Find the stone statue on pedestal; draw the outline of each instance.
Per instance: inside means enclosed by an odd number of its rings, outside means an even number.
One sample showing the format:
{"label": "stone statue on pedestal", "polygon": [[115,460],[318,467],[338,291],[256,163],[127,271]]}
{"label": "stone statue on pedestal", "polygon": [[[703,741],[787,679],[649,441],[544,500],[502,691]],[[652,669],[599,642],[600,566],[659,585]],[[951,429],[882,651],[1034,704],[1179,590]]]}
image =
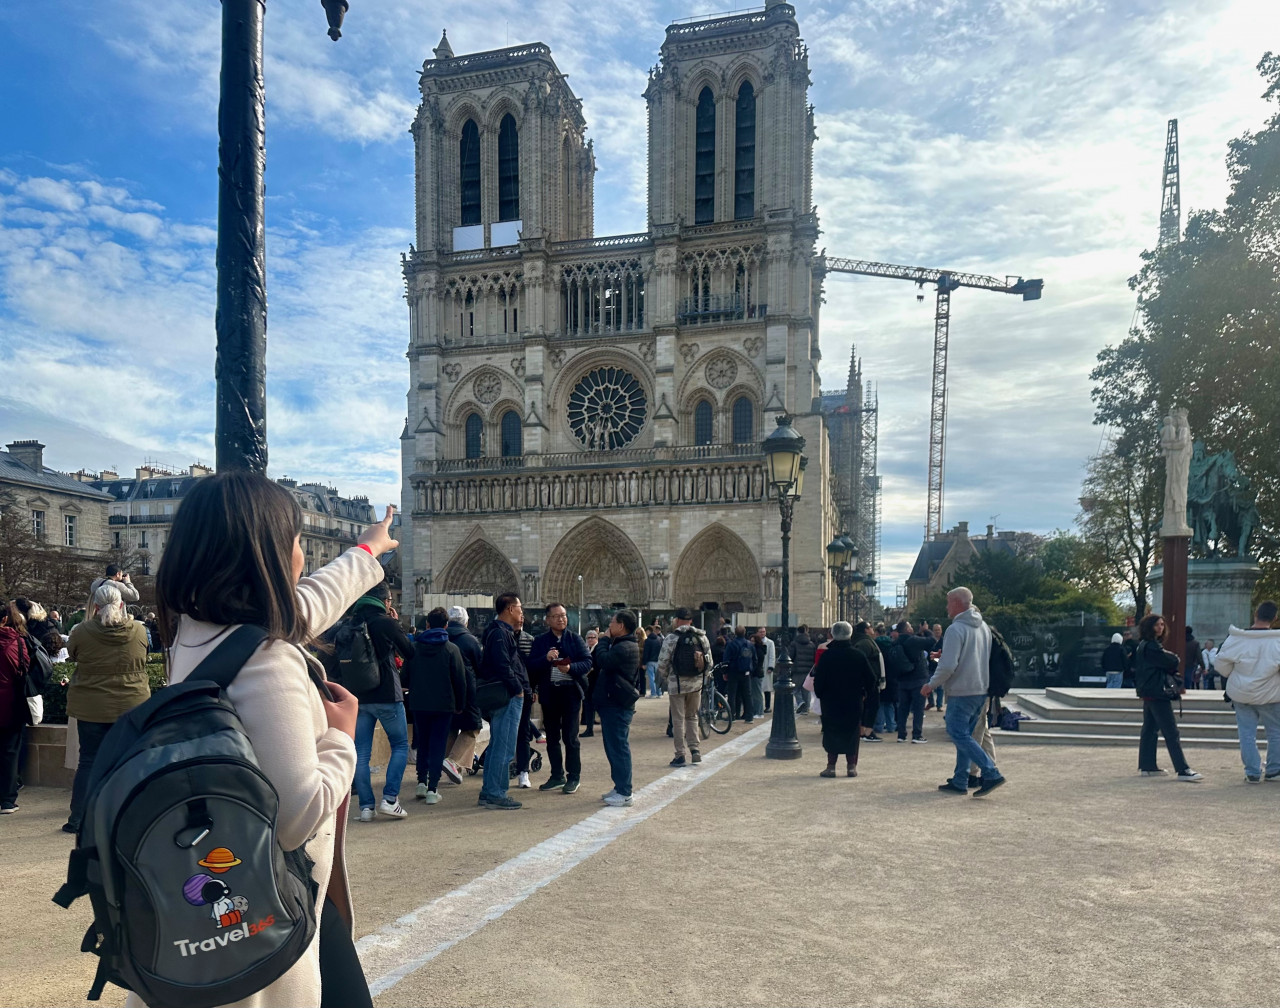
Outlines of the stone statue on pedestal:
{"label": "stone statue on pedestal", "polygon": [[1174,408],[1164,419],[1160,439],[1162,451],[1166,459],[1166,472],[1162,537],[1190,537],[1193,531],[1187,524],[1187,497],[1192,444],[1187,412],[1184,408]]}

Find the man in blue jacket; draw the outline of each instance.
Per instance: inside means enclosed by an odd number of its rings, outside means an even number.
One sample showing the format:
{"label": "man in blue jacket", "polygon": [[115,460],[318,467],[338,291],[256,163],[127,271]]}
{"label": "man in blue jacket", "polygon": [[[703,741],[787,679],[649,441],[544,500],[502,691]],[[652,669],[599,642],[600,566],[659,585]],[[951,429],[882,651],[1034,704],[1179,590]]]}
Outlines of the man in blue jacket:
{"label": "man in blue jacket", "polygon": [[724,653],[724,661],[727,666],[727,696],[731,711],[746,724],[751,724],[754,720],[753,697],[750,683],[756,660],[756,650],[753,642],[746,635],[746,627],[740,624],[735,630],[735,636],[729,640]]}
{"label": "man in blue jacket", "polygon": [[528,660],[528,668],[535,694],[542,708],[548,758],[550,762],[550,778],[538,788],[543,791],[559,789],[568,795],[578,790],[581,776],[581,762],[578,726],[589,673],[592,666],[592,656],[583,639],[569,629],[566,606],[552,602],[544,611],[548,631],[533,640]]}
{"label": "man in blue jacket", "polygon": [[490,742],[485,760],[483,783],[478,800],[480,806],[492,809],[509,810],[521,808],[521,803],[507,796],[510,764],[515,755],[517,734],[524,705],[524,694],[529,688],[527,674],[519,652],[517,634],[523,625],[522,603],[514,593],[503,593],[494,598],[495,618],[485,632],[481,664],[477,672],[477,684],[501,682],[509,694],[508,702],[490,715]]}

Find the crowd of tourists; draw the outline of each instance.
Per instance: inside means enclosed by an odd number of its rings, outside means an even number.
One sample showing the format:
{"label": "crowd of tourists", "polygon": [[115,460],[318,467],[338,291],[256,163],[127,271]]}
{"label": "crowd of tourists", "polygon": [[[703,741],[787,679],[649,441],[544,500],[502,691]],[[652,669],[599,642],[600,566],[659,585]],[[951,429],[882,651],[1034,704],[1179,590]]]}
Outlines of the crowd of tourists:
{"label": "crowd of tourists", "polygon": [[[38,697],[59,657],[76,662],[66,695],[80,750],[65,831],[78,835],[66,885],[55,899],[64,905],[104,883],[84,870],[85,858],[104,858],[103,833],[124,810],[97,801],[128,765],[129,745],[164,729],[163,704],[200,703],[226,713],[251,748],[254,778],[268,782],[276,807],[267,824],[286,861],[266,855],[265,877],[294,871],[315,896],[294,913],[288,941],[249,944],[227,959],[226,991],[248,991],[255,1005],[372,1004],[353,942],[342,822],[407,818],[400,791],[412,757],[417,798],[430,807],[475,771],[483,771],[477,802],[482,809],[519,810],[511,791],[534,788],[531,772],[545,751],[549,772],[537,791],[573,795],[584,782],[582,739],[599,731],[611,786],[599,799],[608,807],[628,807],[635,801],[630,730],[639,700],[667,697],[673,769],[701,764],[703,691],[715,686],[747,726],[772,709],[781,649],[764,628],[717,627],[709,637],[686,609],[676,609],[671,626],[641,626],[635,611],[618,608],[602,630],[571,631],[566,607],[555,601],[541,608],[545,631],[527,633],[524,605],[513,592],[495,597],[492,622],[476,637],[465,608],[432,608],[408,631],[392,604],[379,556],[397,545],[389,533],[393,508],[353,548],[310,576],[302,577],[301,512],[289,492],[258,474],[232,472],[199,480],[176,517],[157,577],[154,617],[129,612],[138,592],[115,567],[91,585],[82,618],[65,632],[58,614],[25,597],[0,601],[0,812],[17,812],[22,729],[38,718]],[[836,622],[830,629],[801,627],[788,644],[796,716],[820,718],[825,777],[856,777],[863,746],[888,741],[925,745],[925,711],[941,714],[956,761],[940,792],[983,796],[1003,785],[990,730],[1002,640],[980,614],[967,587],[947,593],[948,626]],[[1219,648],[1203,647],[1201,675],[1221,675],[1236,713],[1246,782],[1280,778],[1280,639],[1275,602],[1263,602],[1249,628],[1234,628]],[[1113,640],[1118,675],[1132,677],[1145,709],[1138,769],[1157,776],[1156,741],[1162,733],[1179,779],[1200,780],[1181,752],[1171,703],[1189,684],[1178,670],[1188,656],[1165,648],[1165,620],[1153,613],[1140,621],[1135,641]],[[250,903],[217,876],[241,864],[229,840],[198,851],[218,822],[200,796],[186,803],[173,842],[192,851],[194,873],[180,892],[186,906],[210,908],[216,927],[237,927]],[[151,647],[165,650],[170,688],[151,694],[144,665]],[[189,951],[230,947],[220,938],[182,939],[169,967],[180,974]],[[371,762],[378,723],[390,744],[379,795],[374,792]],[[127,971],[127,942],[107,948],[115,962],[94,984],[143,975]],[[1260,725],[1269,739],[1265,766],[1255,739]],[[153,934],[155,919],[129,920],[127,924]],[[135,986],[128,1005],[148,1003]],[[194,728],[181,745],[201,742]]]}

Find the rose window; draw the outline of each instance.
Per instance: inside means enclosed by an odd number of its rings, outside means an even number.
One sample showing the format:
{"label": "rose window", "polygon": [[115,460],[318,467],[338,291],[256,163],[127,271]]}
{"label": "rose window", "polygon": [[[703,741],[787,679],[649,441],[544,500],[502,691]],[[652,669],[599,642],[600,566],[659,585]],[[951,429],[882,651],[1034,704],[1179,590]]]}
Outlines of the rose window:
{"label": "rose window", "polygon": [[645,391],[635,377],[623,369],[611,368],[598,368],[586,374],[575,386],[569,398],[568,417],[570,428],[587,450],[611,450],[626,446],[638,435],[645,422],[647,407]]}

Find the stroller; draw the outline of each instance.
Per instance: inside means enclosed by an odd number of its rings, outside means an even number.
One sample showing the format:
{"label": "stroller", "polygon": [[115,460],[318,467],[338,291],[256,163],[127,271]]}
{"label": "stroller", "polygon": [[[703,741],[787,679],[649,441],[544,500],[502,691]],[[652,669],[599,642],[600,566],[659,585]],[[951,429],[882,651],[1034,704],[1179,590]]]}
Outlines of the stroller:
{"label": "stroller", "polygon": [[[530,721],[527,740],[531,748],[529,769],[530,773],[536,773],[541,770],[544,762],[542,753],[532,745],[535,739],[540,737],[540,732]],[[479,774],[485,764],[485,760],[490,746],[486,746],[483,752],[473,757],[471,766],[466,768],[469,775],[473,776]],[[512,759],[509,766],[509,776],[512,780],[519,775],[516,760]]]}

